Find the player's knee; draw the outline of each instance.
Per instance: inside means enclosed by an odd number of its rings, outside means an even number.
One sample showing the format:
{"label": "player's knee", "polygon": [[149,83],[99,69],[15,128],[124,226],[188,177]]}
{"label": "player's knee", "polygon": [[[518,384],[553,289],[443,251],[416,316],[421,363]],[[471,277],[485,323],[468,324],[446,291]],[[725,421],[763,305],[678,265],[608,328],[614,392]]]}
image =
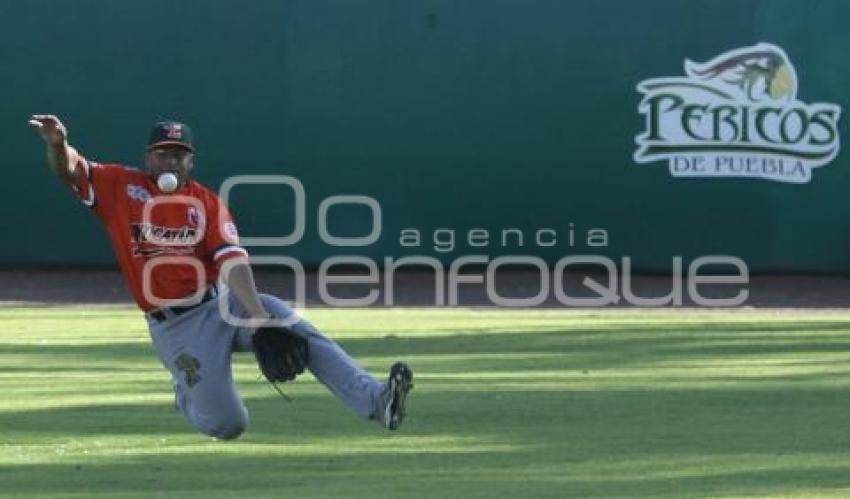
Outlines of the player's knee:
{"label": "player's knee", "polygon": [[240,436],[247,429],[249,422],[249,417],[247,411],[243,409],[241,410],[235,410],[220,414],[199,430],[208,435],[219,439],[226,440],[234,439]]}

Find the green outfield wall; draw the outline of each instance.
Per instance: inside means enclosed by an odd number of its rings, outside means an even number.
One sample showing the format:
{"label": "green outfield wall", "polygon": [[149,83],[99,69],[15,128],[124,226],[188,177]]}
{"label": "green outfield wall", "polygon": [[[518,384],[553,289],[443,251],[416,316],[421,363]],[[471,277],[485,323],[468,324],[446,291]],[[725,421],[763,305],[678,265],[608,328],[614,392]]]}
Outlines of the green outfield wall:
{"label": "green outfield wall", "polygon": [[[531,255],[552,263],[567,255],[599,254],[619,262],[626,255],[640,271],[667,271],[674,256],[735,255],[756,272],[846,272],[850,267],[850,164],[842,144],[850,134],[841,112],[850,106],[850,2],[774,0],[615,0],[230,1],[0,0],[0,55],[4,99],[0,133],[0,150],[4,151],[0,260],[4,264],[112,264],[111,249],[100,225],[47,171],[40,142],[26,124],[29,113],[58,113],[70,127],[72,142],[91,159],[140,165],[149,125],[167,117],[191,124],[198,147],[196,177],[216,189],[232,175],[289,176],[305,188],[301,206],[288,185],[239,185],[232,190],[231,204],[243,236],[286,236],[296,228],[295,211],[304,207],[304,233],[293,245],[250,248],[254,254],[287,255],[313,267],[333,255],[362,255],[380,262],[386,257],[431,256],[447,263],[465,255]],[[335,205],[319,220],[321,202],[340,195],[369,197],[379,204],[381,229],[365,246],[338,247],[321,239],[322,225],[334,237],[366,237],[375,231],[373,209],[359,202]]]}

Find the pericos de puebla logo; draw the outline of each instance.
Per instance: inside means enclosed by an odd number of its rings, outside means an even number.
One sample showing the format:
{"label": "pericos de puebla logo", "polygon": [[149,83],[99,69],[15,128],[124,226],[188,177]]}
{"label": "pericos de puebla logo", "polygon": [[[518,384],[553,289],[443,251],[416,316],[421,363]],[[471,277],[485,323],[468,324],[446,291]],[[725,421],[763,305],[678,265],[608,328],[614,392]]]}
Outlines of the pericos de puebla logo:
{"label": "pericos de puebla logo", "polygon": [[785,52],[774,44],[760,43],[754,46],[731,50],[701,64],[685,59],[684,66],[686,76],[654,78],[640,82],[636,88],[643,96],[638,109],[645,118],[645,130],[636,137],[637,148],[633,158],[638,164],[666,160],[673,177],[746,177],[801,184],[811,181],[813,168],[829,164],[839,151],[838,122],[841,110],[838,105],[818,102],[807,104],[797,100],[798,76]]}

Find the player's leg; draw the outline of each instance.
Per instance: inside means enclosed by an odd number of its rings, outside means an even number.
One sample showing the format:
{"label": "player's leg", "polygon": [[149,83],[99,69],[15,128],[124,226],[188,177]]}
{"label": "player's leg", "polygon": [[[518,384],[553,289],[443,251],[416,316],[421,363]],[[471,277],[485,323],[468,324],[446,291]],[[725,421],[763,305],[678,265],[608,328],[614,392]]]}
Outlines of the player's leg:
{"label": "player's leg", "polygon": [[[412,375],[406,375],[404,384],[391,391],[389,384],[379,381],[364,369],[335,342],[323,334],[306,320],[302,319],[292,326],[293,331],[308,339],[309,358],[308,367],[315,377],[346,405],[358,414],[366,418],[375,419],[394,430],[404,412],[395,414],[397,422],[385,421],[388,407],[398,408],[403,411],[403,400],[412,385],[410,381]],[[261,298],[267,311],[275,317],[284,318],[290,317],[294,312],[285,302],[273,296],[261,294]],[[238,349],[244,351],[251,351],[250,330],[240,329],[238,340]]]}
{"label": "player's leg", "polygon": [[155,349],[162,363],[173,375],[177,408],[196,429],[208,435],[223,439],[235,438],[245,430],[248,424],[248,413],[237,391],[232,379],[231,356],[233,341],[236,329],[220,320],[216,301],[214,300],[183,315],[161,322],[148,321]]}

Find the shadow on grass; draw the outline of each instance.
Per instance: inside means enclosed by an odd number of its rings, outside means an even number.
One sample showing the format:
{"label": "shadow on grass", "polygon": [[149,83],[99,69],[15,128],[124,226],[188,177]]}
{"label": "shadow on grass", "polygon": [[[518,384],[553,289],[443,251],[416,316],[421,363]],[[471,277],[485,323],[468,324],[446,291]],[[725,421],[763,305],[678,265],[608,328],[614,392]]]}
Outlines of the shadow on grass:
{"label": "shadow on grass", "polygon": [[765,494],[798,489],[815,490],[850,486],[850,437],[845,423],[848,406],[842,390],[766,392],[754,391],[627,390],[599,392],[527,391],[473,392],[462,395],[427,387],[411,399],[411,418],[399,432],[389,433],[348,413],[327,394],[299,395],[293,405],[274,399],[249,399],[253,421],[248,433],[239,441],[214,443],[200,435],[193,436],[181,419],[164,405],[114,405],[0,413],[4,452],[16,445],[48,446],[78,438],[82,448],[94,438],[111,444],[90,455],[54,456],[46,462],[0,467],[4,492],[52,496],[74,492],[106,497],[120,493],[227,496],[392,497],[434,497],[435,489],[440,497],[530,497],[741,494]]}
{"label": "shadow on grass", "polygon": [[[372,497],[518,497],[708,495],[760,495],[850,487],[850,440],[846,368],[834,355],[850,352],[850,327],[844,322],[778,321],[756,325],[732,323],[666,323],[661,327],[617,323],[609,329],[571,328],[506,332],[475,328],[440,337],[347,338],[341,343],[357,357],[421,356],[423,368],[410,401],[410,417],[400,432],[391,434],[351,414],[313,382],[288,405],[272,395],[247,399],[253,424],[239,441],[213,444],[191,430],[169,404],[105,404],[0,412],[0,462],[16,463],[0,467],[1,494],[54,496],[73,493],[110,498],[118,494],[222,497],[247,496]],[[655,380],[631,381],[633,388],[599,387],[594,376],[574,379],[575,389],[546,385],[564,378],[544,374],[548,370],[606,370],[645,366],[649,374],[657,365],[673,362],[698,365],[740,357],[753,359],[781,353],[796,365],[818,365],[825,371],[775,375],[765,366],[765,379],[706,373],[663,386]],[[51,365],[110,376],[103,363],[124,376],[132,366],[159,367],[150,345],[135,343],[76,345],[20,345],[0,344],[0,358],[12,374],[42,374]],[[12,448],[35,453],[72,439],[109,441],[113,450],[66,456],[16,457]],[[504,372],[517,387],[497,386],[483,375]],[[183,449],[160,443],[165,439],[183,442]],[[149,391],[155,382],[141,383],[140,391]]]}
{"label": "shadow on grass", "polygon": [[[455,330],[456,334],[431,338],[418,335],[389,335],[379,338],[343,338],[338,342],[353,354],[391,356],[433,354],[508,353],[600,353],[624,356],[639,351],[641,359],[684,355],[755,354],[786,352],[850,352],[850,322],[779,321],[754,324],[725,322],[687,323],[665,323],[661,325],[615,324],[605,328],[544,327],[508,332],[486,328]],[[56,359],[83,360],[87,359],[98,360],[120,359],[132,363],[149,360],[154,354],[150,344],[135,342],[75,345],[59,344],[20,344],[0,342],[0,356],[13,360],[14,356],[43,355]]]}
{"label": "shadow on grass", "polygon": [[[663,369],[692,367],[707,370],[725,366],[727,371],[746,367],[748,362],[767,363],[762,369],[763,378],[775,381],[806,382],[846,379],[846,362],[850,356],[850,330],[845,322],[777,321],[754,325],[729,322],[689,323],[665,323],[663,328],[629,323],[612,325],[609,329],[595,329],[527,330],[512,332],[494,332],[489,328],[468,329],[437,337],[393,335],[377,338],[345,338],[340,343],[357,359],[369,359],[367,365],[378,363],[376,358],[409,358],[420,374],[431,375],[440,383],[453,382],[451,375],[471,372],[506,373],[501,381],[524,382],[563,382],[570,374],[629,369],[641,369],[649,375],[681,381],[681,374],[667,375]],[[109,374],[164,373],[148,343],[126,342],[76,345],[0,343],[1,373],[10,376],[46,376],[50,374],[81,375],[98,373],[107,378]],[[759,377],[749,373],[737,377],[733,371],[716,375],[706,372],[701,374],[703,381],[757,382]],[[488,377],[469,377],[456,382],[488,384]],[[249,354],[237,354],[237,362],[250,364],[254,361]],[[55,384],[76,383],[75,378],[56,376]],[[769,371],[780,364],[786,371]],[[558,374],[546,376],[547,370]]]}
{"label": "shadow on grass", "polygon": [[293,455],[280,457],[216,455],[196,456],[155,456],[92,464],[56,465],[11,469],[0,467],[0,477],[6,491],[21,495],[41,495],[53,497],[76,493],[91,497],[115,497],[122,493],[146,497],[164,494],[170,497],[427,497],[471,498],[486,497],[625,497],[645,496],[754,495],[795,491],[826,491],[850,486],[849,466],[825,464],[819,467],[799,469],[790,463],[767,470],[743,467],[718,469],[704,476],[680,476],[620,479],[614,474],[607,476],[585,476],[566,467],[558,470],[550,466],[535,470],[524,467],[535,454],[521,451],[503,454],[498,462],[481,461],[482,456],[447,453],[412,455],[405,459],[390,455],[370,455],[315,457]]}

